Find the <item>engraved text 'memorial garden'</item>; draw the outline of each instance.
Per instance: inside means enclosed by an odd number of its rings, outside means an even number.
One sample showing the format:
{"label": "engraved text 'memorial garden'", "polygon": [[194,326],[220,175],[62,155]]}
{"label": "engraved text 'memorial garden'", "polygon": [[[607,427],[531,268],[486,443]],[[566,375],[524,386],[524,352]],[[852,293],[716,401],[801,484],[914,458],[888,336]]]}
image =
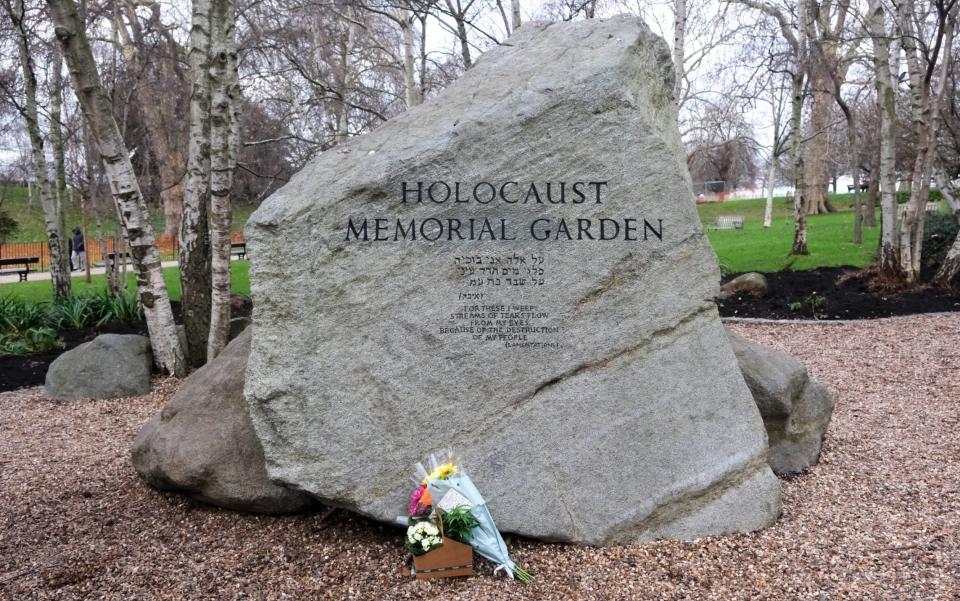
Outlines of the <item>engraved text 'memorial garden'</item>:
{"label": "engraved text 'memorial garden'", "polygon": [[[656,224],[640,217],[597,217],[572,219],[543,217],[530,218],[520,225],[506,217],[428,217],[423,219],[391,217],[359,217],[349,216],[344,235],[344,241],[384,242],[413,241],[515,241],[522,237],[536,241],[570,241],[575,240],[598,241],[642,241],[663,239],[663,219],[655,219]],[[553,205],[603,205],[607,181],[544,182],[480,182],[472,185],[459,182],[405,182],[401,183],[400,204],[473,205],[501,204],[507,207],[523,206],[530,207]]]}

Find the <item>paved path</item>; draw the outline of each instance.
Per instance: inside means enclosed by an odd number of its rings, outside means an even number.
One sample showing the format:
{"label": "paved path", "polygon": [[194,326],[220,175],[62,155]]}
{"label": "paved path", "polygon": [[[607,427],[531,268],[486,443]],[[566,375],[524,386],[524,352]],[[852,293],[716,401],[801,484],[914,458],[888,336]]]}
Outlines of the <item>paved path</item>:
{"label": "paved path", "polygon": [[[31,271],[28,276],[28,281],[46,280],[50,279],[50,271]],[[12,274],[0,276],[0,285],[13,283],[14,284],[19,282],[19,274]],[[162,267],[166,268],[179,266],[177,260],[171,260],[162,262]],[[91,275],[105,274],[105,267],[91,267]],[[84,271],[76,271],[71,274],[75,279],[84,277]],[[131,269],[128,264],[128,271]]]}

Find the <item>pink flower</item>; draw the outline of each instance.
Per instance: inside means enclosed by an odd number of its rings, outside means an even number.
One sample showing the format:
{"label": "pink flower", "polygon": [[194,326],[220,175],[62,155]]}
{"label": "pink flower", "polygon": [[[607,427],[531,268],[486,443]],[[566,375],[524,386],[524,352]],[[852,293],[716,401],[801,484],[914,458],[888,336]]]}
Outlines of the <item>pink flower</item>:
{"label": "pink flower", "polygon": [[422,484],[412,492],[408,508],[408,512],[410,516],[418,517],[426,514],[432,502],[425,484]]}

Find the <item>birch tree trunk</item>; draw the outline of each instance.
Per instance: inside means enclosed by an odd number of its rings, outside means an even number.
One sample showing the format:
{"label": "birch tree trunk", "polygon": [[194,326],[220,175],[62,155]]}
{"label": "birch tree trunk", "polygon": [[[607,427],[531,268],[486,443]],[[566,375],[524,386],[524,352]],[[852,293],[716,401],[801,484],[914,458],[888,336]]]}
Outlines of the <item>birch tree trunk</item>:
{"label": "birch tree trunk", "polygon": [[87,124],[96,143],[119,215],[136,271],[139,299],[146,318],[155,360],[161,369],[177,376],[184,375],[186,366],[164,280],[159,253],[145,203],[125,146],[112,111],[111,103],[101,83],[92,51],[74,0],[47,0],[56,35],[68,66],[75,91]]}
{"label": "birch tree trunk", "polygon": [[514,32],[521,27],[520,0],[511,0],[511,14],[512,28]]}
{"label": "birch tree trunk", "polygon": [[807,229],[805,215],[805,192],[804,161],[802,139],[802,112],[804,92],[804,79],[801,65],[796,65],[797,73],[793,76],[792,89],[793,94],[792,99],[791,128],[792,146],[791,150],[795,183],[794,198],[794,239],[790,255],[805,255],[809,254],[807,242]]}
{"label": "birch tree trunk", "polygon": [[66,186],[65,155],[62,116],[63,93],[62,58],[55,43],[52,50],[50,70],[50,125],[52,149],[54,158],[55,188],[57,198],[61,205],[66,201]]}
{"label": "birch tree trunk", "polygon": [[339,80],[337,94],[339,99],[338,106],[336,130],[334,138],[337,145],[344,142],[349,138],[350,111],[354,72],[353,57],[353,47],[356,34],[356,23],[351,20],[347,27],[346,37],[341,44],[341,76]]}
{"label": "birch tree trunk", "polygon": [[808,63],[806,0],[797,0],[798,23],[795,50],[795,72],[792,78],[791,122],[792,156],[795,185],[794,196],[794,239],[790,255],[809,255],[807,241],[807,228],[805,216],[805,202],[806,184],[803,145],[802,118],[805,72]]}
{"label": "birch tree trunk", "polygon": [[23,0],[13,0],[12,7],[9,3],[4,4],[16,32],[16,41],[24,84],[25,103],[22,112],[25,119],[31,146],[31,152],[38,192],[41,201],[50,256],[50,271],[54,297],[59,298],[69,297],[71,286],[68,257],[66,255],[66,244],[61,206],[51,187],[48,174],[43,137],[40,128],[37,103],[37,83],[33,60],[30,50],[28,27],[25,22],[25,9]]}
{"label": "birch tree trunk", "polygon": [[405,95],[405,100],[407,109],[420,103],[422,100],[419,96],[415,73],[415,62],[414,49],[415,45],[414,30],[414,17],[412,11],[405,9],[401,10],[400,24],[402,32],[403,54],[403,72]]}
{"label": "birch tree trunk", "polygon": [[460,44],[462,57],[465,69],[472,67],[472,61],[465,20],[465,16],[459,0],[456,0],[456,6],[453,0],[445,0],[448,9],[456,24],[457,36]]}
{"label": "birch tree trunk", "polygon": [[[955,4],[939,25],[938,42],[942,42],[941,48],[943,56],[935,90],[930,89],[931,80],[921,67],[914,30],[914,0],[905,0],[900,5],[903,46],[907,60],[912,100],[914,129],[917,141],[917,155],[914,161],[910,201],[899,231],[899,267],[903,281],[909,285],[917,284],[920,276],[923,234],[926,208],[929,196],[929,188],[937,142],[937,131],[951,63],[957,5]],[[936,61],[938,56],[934,55],[926,60]]]}
{"label": "birch tree trunk", "polygon": [[[170,92],[158,95],[153,86],[149,85],[147,74],[150,60],[157,61],[161,70],[172,76],[178,62],[171,56],[163,56],[164,52],[145,46],[134,3],[127,0],[115,0],[114,6],[126,11],[127,20],[132,30],[132,35],[119,13],[115,15],[114,29],[119,40],[124,59],[131,67],[136,80],[133,91],[138,101],[149,143],[157,160],[157,169],[160,176],[160,202],[164,212],[164,235],[171,237],[177,235],[182,212],[185,160],[181,143],[180,117],[176,113],[176,96]],[[171,48],[165,54],[176,55]],[[154,54],[144,57],[152,50]]]}
{"label": "birch tree trunk", "polygon": [[891,71],[890,44],[887,31],[884,7],[881,0],[871,0],[869,22],[873,48],[873,58],[878,100],[880,107],[880,156],[879,179],[881,199],[881,238],[879,252],[879,267],[882,274],[889,278],[898,276],[897,250],[899,245],[898,240],[896,190],[896,91],[894,85],[895,80]]}
{"label": "birch tree trunk", "polygon": [[673,60],[675,75],[674,89],[673,92],[674,100],[678,107],[682,104],[682,100],[681,96],[683,89],[685,44],[685,38],[687,15],[687,5],[686,0],[675,0],[675,6]]}
{"label": "birch tree trunk", "polygon": [[231,237],[231,210],[230,195],[238,151],[240,132],[239,110],[240,106],[240,93],[237,69],[237,52],[235,36],[235,0],[211,0],[210,7],[211,46],[210,51],[211,112],[210,125],[210,192],[211,196],[210,229],[212,285],[210,326],[206,360],[213,360],[227,344],[229,335],[231,282],[230,265]]}
{"label": "birch tree trunk", "polygon": [[[65,208],[68,200],[66,183],[65,154],[65,144],[62,119],[63,91],[62,58],[56,45],[54,43],[52,53],[50,69],[50,131],[54,163],[55,185],[55,211],[58,221],[58,230],[61,234],[59,239],[60,245],[60,272],[66,274],[70,273],[69,247],[66,240],[67,230]],[[88,273],[90,260],[85,262],[85,269]],[[85,226],[83,236],[86,241]]]}
{"label": "birch tree trunk", "polygon": [[879,194],[879,188],[880,154],[878,148],[871,158],[870,169],[871,176],[867,192],[864,224],[866,227],[873,228],[877,226],[876,217],[876,211]]}
{"label": "birch tree trunk", "polygon": [[182,311],[186,336],[186,352],[190,364],[197,368],[206,362],[211,316],[211,252],[208,209],[210,202],[210,125],[211,87],[208,61],[211,35],[209,0],[192,0],[189,60],[192,82],[190,104],[190,125],[187,170],[179,232],[179,260],[182,297]]}
{"label": "birch tree trunk", "polygon": [[821,214],[829,212],[827,201],[829,174],[828,163],[831,149],[830,128],[832,119],[831,110],[834,100],[831,91],[833,82],[822,73],[822,68],[816,68],[812,70],[815,75],[811,78],[812,100],[810,111],[811,136],[806,148],[805,171],[806,184],[805,213],[810,214]]}
{"label": "birch tree trunk", "polygon": [[[763,228],[770,228],[772,225],[773,200],[774,194],[774,183],[776,172],[776,163],[777,157],[773,154],[774,150],[772,149],[770,158],[768,162],[766,201],[764,215]],[[774,148],[776,147],[777,139],[774,142]]]}
{"label": "birch tree trunk", "polygon": [[854,189],[854,203],[855,215],[854,224],[853,243],[858,245],[862,244],[863,212],[862,196],[860,189],[860,170],[859,161],[858,142],[856,134],[855,118],[849,107],[845,107],[844,111],[847,122],[847,127],[849,139],[852,168],[852,174]]}

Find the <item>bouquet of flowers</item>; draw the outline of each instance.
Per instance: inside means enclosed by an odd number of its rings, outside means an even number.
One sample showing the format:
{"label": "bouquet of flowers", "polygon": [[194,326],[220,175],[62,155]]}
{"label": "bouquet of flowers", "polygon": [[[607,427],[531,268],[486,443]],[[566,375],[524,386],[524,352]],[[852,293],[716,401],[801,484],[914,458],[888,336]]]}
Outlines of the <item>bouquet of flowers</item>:
{"label": "bouquet of flowers", "polygon": [[415,524],[409,528],[415,528],[419,520],[429,520],[437,522],[440,535],[459,540],[471,546],[476,552],[497,564],[494,574],[502,570],[510,577],[529,583],[533,578],[510,559],[506,545],[497,529],[484,499],[468,476],[461,470],[452,454],[447,452],[442,461],[431,455],[429,462],[430,471],[421,462],[416,465],[416,478],[417,488],[412,492],[408,508],[408,521]]}
{"label": "bouquet of flowers", "polygon": [[433,524],[427,521],[421,521],[409,526],[407,530],[407,546],[415,556],[424,554],[440,546],[442,542],[439,529]]}

